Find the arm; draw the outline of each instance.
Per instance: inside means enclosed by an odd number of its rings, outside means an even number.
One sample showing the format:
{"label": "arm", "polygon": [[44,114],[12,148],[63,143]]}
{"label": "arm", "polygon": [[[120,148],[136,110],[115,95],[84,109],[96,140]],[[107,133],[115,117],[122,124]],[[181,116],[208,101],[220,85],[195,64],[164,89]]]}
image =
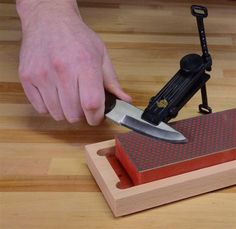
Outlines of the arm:
{"label": "arm", "polygon": [[77,122],[85,116],[89,125],[96,125],[100,123],[104,116],[104,88],[114,94],[121,99],[130,102],[130,97],[124,93],[119,84],[105,45],[95,33],[83,21],[75,0],[17,0],[17,10],[21,20],[23,37],[20,54],[19,75],[24,90],[30,102],[39,113],[45,113],[49,112],[55,120],[60,120],[67,119],[70,123]]}

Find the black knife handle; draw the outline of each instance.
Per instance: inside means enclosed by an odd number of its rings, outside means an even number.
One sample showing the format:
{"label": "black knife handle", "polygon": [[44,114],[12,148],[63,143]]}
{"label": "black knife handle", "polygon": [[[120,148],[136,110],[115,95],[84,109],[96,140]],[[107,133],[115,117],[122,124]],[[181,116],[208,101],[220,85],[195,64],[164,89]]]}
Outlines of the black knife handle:
{"label": "black knife handle", "polygon": [[117,97],[113,94],[105,90],[105,114],[109,113],[115,106],[116,105],[116,101]]}

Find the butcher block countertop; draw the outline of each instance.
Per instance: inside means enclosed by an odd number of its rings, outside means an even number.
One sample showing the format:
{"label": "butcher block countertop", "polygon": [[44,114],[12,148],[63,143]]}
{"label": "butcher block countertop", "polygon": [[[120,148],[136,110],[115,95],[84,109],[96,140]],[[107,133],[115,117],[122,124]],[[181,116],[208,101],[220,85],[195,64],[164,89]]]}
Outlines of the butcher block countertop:
{"label": "butcher block countertop", "polygon": [[[85,123],[69,124],[65,121],[57,122],[46,115],[39,115],[32,107],[25,96],[18,78],[18,56],[21,37],[20,22],[15,9],[15,4],[13,0],[0,0],[0,225],[0,229],[29,228],[126,228],[223,228],[232,229],[236,227],[236,186],[232,187],[127,216],[119,218],[114,218],[103,196],[90,173],[85,162],[85,145],[114,138],[116,134],[125,132],[128,130],[105,120],[99,127],[90,127]],[[236,1],[210,1],[191,1],[117,0],[81,0],[79,4],[84,20],[99,34],[106,44],[122,86],[133,98],[133,103],[143,109],[149,98],[162,88],[174,73],[178,70],[180,58],[188,53],[195,52],[200,53],[200,48],[195,19],[191,16],[189,8],[192,3],[201,3],[207,5],[210,14],[206,22],[206,27],[210,52],[213,58],[213,70],[211,74],[211,78],[207,84],[209,103],[214,112],[236,107]],[[200,92],[181,110],[177,119],[182,119],[199,115],[197,107],[200,101]]]}

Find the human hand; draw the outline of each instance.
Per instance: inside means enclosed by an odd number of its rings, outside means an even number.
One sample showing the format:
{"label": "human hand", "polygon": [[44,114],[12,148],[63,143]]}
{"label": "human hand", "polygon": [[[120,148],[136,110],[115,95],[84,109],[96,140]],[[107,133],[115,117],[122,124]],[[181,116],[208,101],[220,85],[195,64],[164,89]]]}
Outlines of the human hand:
{"label": "human hand", "polygon": [[17,8],[22,24],[23,39],[20,53],[19,76],[26,95],[33,106],[40,113],[48,113],[56,120],[61,120],[66,119],[72,123],[79,121],[85,116],[89,125],[98,125],[104,117],[104,105],[105,101],[104,88],[124,101],[130,102],[131,98],[122,90],[118,81],[106,48],[104,44],[101,40],[83,21],[81,17],[75,0],[17,0]]}

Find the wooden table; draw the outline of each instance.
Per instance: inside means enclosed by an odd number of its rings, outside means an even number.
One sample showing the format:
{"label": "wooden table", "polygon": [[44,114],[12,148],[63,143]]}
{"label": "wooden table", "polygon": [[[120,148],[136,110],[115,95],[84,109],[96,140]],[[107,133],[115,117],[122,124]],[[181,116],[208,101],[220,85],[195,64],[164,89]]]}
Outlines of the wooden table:
{"label": "wooden table", "polygon": [[[146,211],[120,218],[114,218],[100,191],[86,166],[84,156],[86,144],[114,138],[115,134],[128,131],[107,121],[98,127],[89,127],[85,123],[73,124],[53,121],[50,117],[38,115],[28,102],[24,94],[17,75],[18,57],[21,36],[19,19],[16,14],[14,0],[0,0],[0,192],[0,228],[8,229],[21,228],[152,228],[236,228],[236,186]],[[200,51],[195,21],[189,10],[190,2],[181,0],[177,1],[151,1],[94,0],[86,1],[81,0],[80,5],[81,11],[85,20],[102,38],[106,43],[123,88],[133,96],[134,104],[143,108],[151,95],[155,94],[170,78],[179,67],[179,59],[187,53]],[[209,102],[215,112],[236,107],[236,1],[204,1],[209,8],[209,17],[206,22],[210,50],[214,63],[211,79],[208,84]],[[184,108],[180,113],[177,119],[181,119],[198,115],[197,108],[201,96],[197,94]]]}

